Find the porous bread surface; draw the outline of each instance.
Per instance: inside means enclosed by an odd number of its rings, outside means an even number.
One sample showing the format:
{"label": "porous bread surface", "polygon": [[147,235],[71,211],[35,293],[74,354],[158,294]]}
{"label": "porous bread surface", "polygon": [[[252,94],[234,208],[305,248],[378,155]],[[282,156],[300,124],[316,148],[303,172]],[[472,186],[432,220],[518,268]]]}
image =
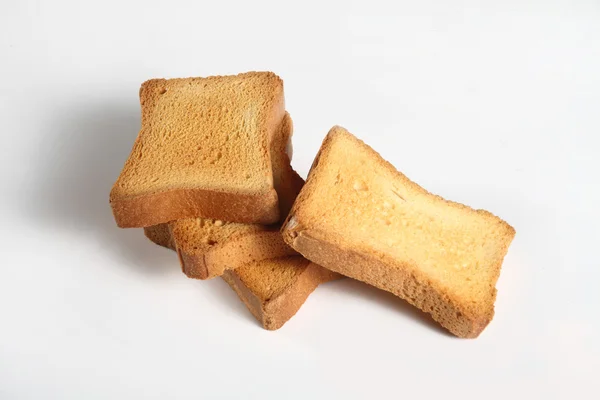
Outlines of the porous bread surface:
{"label": "porous bread surface", "polygon": [[[208,279],[221,274],[226,269],[237,266],[242,262],[248,262],[262,259],[269,256],[274,257],[295,254],[295,252],[280,240],[274,240],[270,237],[272,232],[279,232],[279,226],[272,226],[256,224],[245,224],[200,218],[188,218],[170,222],[171,234],[179,252],[183,270],[188,276],[203,279]],[[272,164],[275,187],[278,193],[280,213],[286,216],[304,182],[291,167],[288,152],[293,128],[290,116],[286,113],[278,134],[272,140]],[[225,254],[231,254],[237,262],[227,261]],[[210,252],[220,252],[220,255],[211,256]]]}
{"label": "porous bread surface", "polygon": [[169,224],[171,229],[172,237],[180,250],[190,254],[205,254],[218,245],[237,238],[244,235],[268,230],[273,228],[268,226],[256,224],[245,224],[228,222],[220,220],[216,220],[199,218],[191,218],[174,221]]}
{"label": "porous bread surface", "polygon": [[294,205],[283,231],[285,241],[308,258],[326,267],[392,292],[432,314],[433,318],[458,336],[476,337],[492,318],[496,291],[495,286],[503,259],[514,234],[514,229],[505,222],[486,211],[473,209],[429,193],[399,172],[371,148],[340,127],[334,127],[328,134],[314,163],[307,182]]}
{"label": "porous bread surface", "polygon": [[[277,216],[270,153],[271,140],[277,133],[284,115],[283,83],[274,73],[253,72],[234,76],[221,76],[204,78],[156,79],[145,82],[139,91],[142,108],[142,127],[131,153],[109,197],[119,226],[141,226],[186,217],[198,216],[220,218],[222,215],[202,215],[219,213],[217,202],[230,198],[217,195],[223,193],[240,200],[240,213],[229,213],[238,222],[276,222]],[[206,206],[198,208],[189,203],[206,201]]]}
{"label": "porous bread surface", "polygon": [[308,266],[311,263],[302,256],[290,256],[287,257],[268,259],[255,262],[244,265],[235,269],[236,274],[245,286],[263,301],[267,301],[286,290]]}
{"label": "porous bread surface", "polygon": [[[272,177],[269,150],[270,139],[273,134],[273,122],[278,126],[283,113],[278,113],[275,109],[281,107],[283,92],[281,80],[273,73],[249,73],[240,75],[203,78],[157,79],[145,82],[141,89],[141,97],[143,113],[142,129],[124,169],[115,186],[114,196],[132,196],[177,188],[200,188],[246,192],[264,191],[272,188]],[[272,121],[273,114],[279,114],[279,121]]]}

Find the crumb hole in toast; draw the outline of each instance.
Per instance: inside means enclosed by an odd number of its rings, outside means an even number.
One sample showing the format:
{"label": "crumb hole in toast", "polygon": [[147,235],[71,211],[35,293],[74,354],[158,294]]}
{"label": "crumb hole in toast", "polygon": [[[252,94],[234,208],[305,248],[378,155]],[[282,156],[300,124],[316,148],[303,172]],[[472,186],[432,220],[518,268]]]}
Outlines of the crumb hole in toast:
{"label": "crumb hole in toast", "polygon": [[166,88],[162,88],[159,90],[159,94],[162,95],[166,93],[167,91],[167,89]]}
{"label": "crumb hole in toast", "polygon": [[206,243],[210,246],[216,245],[217,243],[216,241],[209,239]]}

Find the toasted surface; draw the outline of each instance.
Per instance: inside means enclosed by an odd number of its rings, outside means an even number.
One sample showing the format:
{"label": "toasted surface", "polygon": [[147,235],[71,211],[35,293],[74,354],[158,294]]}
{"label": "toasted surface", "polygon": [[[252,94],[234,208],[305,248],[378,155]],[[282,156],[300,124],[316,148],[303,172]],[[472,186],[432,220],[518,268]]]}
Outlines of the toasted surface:
{"label": "toasted surface", "polygon": [[199,218],[191,218],[174,221],[169,224],[173,240],[181,251],[190,254],[200,255],[208,253],[217,246],[245,235],[272,230],[275,228],[269,226],[254,224],[245,224],[228,222],[224,221]]}
{"label": "toasted surface", "polygon": [[[278,218],[276,194],[273,187],[270,150],[271,141],[278,131],[284,116],[283,83],[274,73],[253,72],[234,76],[176,79],[156,79],[145,82],[140,90],[142,110],[142,127],[129,158],[111,192],[110,199],[117,222],[121,227],[145,226],[187,217],[223,218],[228,215],[236,221],[247,222],[274,223]],[[234,203],[235,207],[219,207],[219,203],[226,204]]]}
{"label": "toasted surface", "polygon": [[[222,274],[224,270],[248,262],[255,261],[265,258],[296,254],[291,248],[284,243],[279,232],[279,225],[269,226],[265,225],[233,223],[220,220],[197,218],[190,218],[173,221],[169,224],[172,236],[178,251],[183,270],[188,276],[201,279],[208,279]],[[291,117],[287,113],[278,133],[272,140],[272,166],[275,187],[278,193],[280,213],[286,216],[304,182],[291,167],[288,151],[293,129]]]}
{"label": "toasted surface", "polygon": [[299,309],[310,294],[321,283],[341,278],[339,274],[321,267],[300,256],[291,256],[282,258],[268,259],[247,264],[233,270],[224,271],[223,278],[232,288],[246,305],[250,311],[261,323],[265,329],[272,330],[280,329]]}
{"label": "toasted surface", "polygon": [[[225,281],[232,287],[251,312],[263,325],[267,329],[271,330],[278,329],[294,315],[302,305],[310,293],[321,283],[340,278],[341,276],[312,263],[300,256],[293,256],[262,260],[249,263],[232,270],[226,270],[222,276]],[[161,224],[156,226],[143,228],[145,235],[156,244],[175,250],[175,245],[171,239],[168,224]]]}
{"label": "toasted surface", "polygon": [[516,231],[508,224],[490,213],[445,200],[426,191],[399,172],[371,148],[340,127],[334,127],[328,134],[314,163],[305,186],[298,197],[283,229],[284,239],[304,256],[328,268],[394,293],[427,312],[454,334],[464,337],[476,337],[493,317],[493,306],[496,293],[495,286],[503,259]]}
{"label": "toasted surface", "polygon": [[302,256],[291,256],[280,258],[268,259],[256,262],[250,263],[235,269],[237,275],[247,288],[258,296],[262,301],[267,301],[275,297],[280,294],[288,288],[306,268],[311,263]]}

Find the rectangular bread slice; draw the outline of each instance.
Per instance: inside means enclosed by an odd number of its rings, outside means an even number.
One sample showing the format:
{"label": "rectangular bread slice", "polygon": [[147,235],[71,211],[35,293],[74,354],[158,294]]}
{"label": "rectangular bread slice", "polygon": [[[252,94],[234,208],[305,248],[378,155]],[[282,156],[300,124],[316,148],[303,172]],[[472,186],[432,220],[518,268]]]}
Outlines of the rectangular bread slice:
{"label": "rectangular bread slice", "polygon": [[477,337],[493,317],[496,292],[495,285],[499,275],[502,262],[515,233],[514,229],[501,219],[484,210],[476,210],[429,193],[398,171],[371,148],[341,127],[334,127],[326,137],[310,171],[307,181],[296,201],[282,229],[285,241],[308,259],[324,267],[396,294],[422,310],[431,314],[433,318],[452,333],[460,337],[470,338]]}
{"label": "rectangular bread slice", "polygon": [[131,153],[110,194],[110,201],[117,224],[121,227],[143,227],[185,218],[198,217],[226,220],[237,222],[269,224],[279,221],[277,194],[274,189],[271,165],[270,145],[273,138],[278,132],[284,116],[283,83],[279,77],[269,72],[252,72],[233,76],[219,76],[204,78],[156,79],[145,82],[139,91],[142,111],[142,126]]}
{"label": "rectangular bread slice", "polygon": [[[271,258],[298,254],[284,243],[279,231],[280,225],[243,224],[202,218],[192,218],[173,221],[168,225],[177,251],[183,272],[190,278],[207,279],[222,275],[225,270],[250,262]],[[293,124],[287,112],[279,131],[272,141],[271,156],[274,186],[278,194],[280,214],[286,216],[304,183],[303,179],[292,169],[290,156],[292,151],[291,140]]]}
{"label": "rectangular bread slice", "polygon": [[[265,259],[240,266],[234,270],[228,270],[221,276],[233,289],[251,312],[267,330],[275,330],[284,325],[299,309],[310,294],[321,283],[341,278],[340,275],[312,263],[300,256],[292,256],[269,259]],[[150,227],[144,228],[145,235],[156,244],[175,250],[175,245],[166,223]]]}

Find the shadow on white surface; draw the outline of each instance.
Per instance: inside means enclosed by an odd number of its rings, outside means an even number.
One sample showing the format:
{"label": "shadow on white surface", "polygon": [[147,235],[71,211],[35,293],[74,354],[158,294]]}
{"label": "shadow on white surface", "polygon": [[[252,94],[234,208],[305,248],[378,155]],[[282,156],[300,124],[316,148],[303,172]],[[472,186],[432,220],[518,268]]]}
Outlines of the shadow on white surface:
{"label": "shadow on white surface", "polygon": [[[209,280],[199,282],[202,287],[202,292],[198,295],[202,298],[198,300],[204,302],[212,307],[218,306],[222,310],[224,314],[233,315],[236,319],[236,323],[241,324],[238,329],[245,329],[248,322],[253,329],[264,329],[262,325],[251,313],[235,292],[229,286],[223,279],[217,277]],[[206,322],[214,325],[215,324],[223,324],[220,326],[225,327],[225,324],[218,320],[211,319]]]}
{"label": "shadow on white surface", "polygon": [[[144,274],[162,274],[177,266],[176,259],[164,251],[160,251],[146,239],[140,229],[119,229],[115,224],[109,204],[109,192],[126,159],[139,130],[140,122],[139,110],[122,104],[100,103],[93,102],[74,105],[56,114],[44,137],[39,156],[38,173],[34,198],[28,206],[27,214],[35,218],[36,224],[82,239],[94,240],[105,250],[122,259],[122,263]],[[166,262],[168,258],[174,262]]]}
{"label": "shadow on white surface", "polygon": [[432,319],[430,315],[409,304],[408,302],[388,292],[359,281],[350,278],[346,278],[339,281],[329,283],[329,290],[340,292],[354,296],[363,301],[375,303],[380,307],[397,312],[411,321],[430,329],[442,335],[452,338],[456,338]]}

